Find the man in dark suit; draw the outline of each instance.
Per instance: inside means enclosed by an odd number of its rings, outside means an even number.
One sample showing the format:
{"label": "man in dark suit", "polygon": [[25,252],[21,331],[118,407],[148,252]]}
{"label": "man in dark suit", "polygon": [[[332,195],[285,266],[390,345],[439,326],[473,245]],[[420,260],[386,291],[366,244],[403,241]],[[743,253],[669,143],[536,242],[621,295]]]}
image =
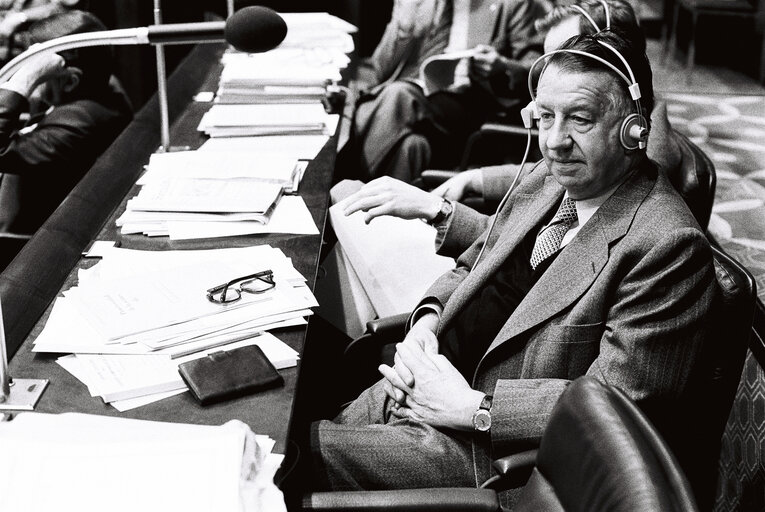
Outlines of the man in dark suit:
{"label": "man in dark suit", "polygon": [[602,58],[629,76],[622,61],[601,43],[617,49],[630,65],[642,93],[639,105],[631,99],[624,80],[594,58],[569,52],[557,53],[547,61],[538,83],[539,143],[544,159],[531,170],[498,213],[496,224],[459,258],[457,268],[436,280],[410,319],[410,330],[397,348],[394,367],[380,366],[384,379],[364,392],[333,421],[316,422],[311,428],[316,477],[333,490],[478,485],[491,475],[491,461],[537,443],[558,398],[571,379],[587,374],[620,388],[641,405],[671,444],[692,426],[687,411],[695,393],[694,366],[703,348],[705,323],[716,289],[709,243],[685,204],[667,180],[646,157],[644,149],[635,149],[621,136],[623,121],[640,107],[646,119],[653,102],[650,67],[645,56],[616,34],[606,32],[569,40],[563,47]]}
{"label": "man in dark suit", "polygon": [[[5,83],[0,85],[0,174],[0,225],[0,230],[32,234],[55,209],[103,152],[132,119],[132,107],[120,84],[112,74],[112,53],[108,47],[93,47],[37,56],[31,59]],[[95,16],[83,11],[73,10],[34,23],[29,29],[33,42],[42,42],[70,34],[107,30]]]}

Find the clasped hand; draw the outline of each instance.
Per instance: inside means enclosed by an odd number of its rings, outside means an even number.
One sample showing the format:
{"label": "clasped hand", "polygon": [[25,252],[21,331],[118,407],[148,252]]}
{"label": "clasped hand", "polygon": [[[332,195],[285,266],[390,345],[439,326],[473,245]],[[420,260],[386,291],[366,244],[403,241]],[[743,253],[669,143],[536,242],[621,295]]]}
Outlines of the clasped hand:
{"label": "clasped hand", "polygon": [[470,69],[471,75],[476,76],[483,79],[487,79],[491,77],[505,72],[507,59],[498,53],[494,47],[486,45],[480,45],[475,48],[476,52],[472,57]]}
{"label": "clasped hand", "polygon": [[384,388],[389,397],[396,402],[391,412],[396,417],[413,419],[437,427],[443,427],[464,430],[472,430],[472,415],[485,395],[479,391],[473,390],[465,379],[446,357],[436,352],[437,342],[434,334],[426,329],[431,335],[418,331],[412,337],[413,328],[402,343],[397,344],[394,367],[380,365],[379,370],[386,380]]}

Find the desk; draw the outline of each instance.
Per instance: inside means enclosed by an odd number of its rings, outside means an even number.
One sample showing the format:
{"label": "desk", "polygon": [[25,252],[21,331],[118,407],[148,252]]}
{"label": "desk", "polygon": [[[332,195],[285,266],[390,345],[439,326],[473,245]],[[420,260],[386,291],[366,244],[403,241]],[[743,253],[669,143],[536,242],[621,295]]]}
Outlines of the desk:
{"label": "desk", "polygon": [[[202,424],[220,424],[234,418],[244,421],[257,433],[270,435],[277,442],[274,451],[284,454],[298,373],[296,368],[281,370],[285,387],[202,408],[187,392],[122,414],[88,394],[86,387],[55,362],[56,356],[30,353],[32,342],[41,331],[57,294],[75,283],[77,270],[95,263],[79,256],[92,240],[117,240],[125,248],[148,250],[206,249],[267,244],[282,249],[314,288],[322,236],[289,235],[247,236],[205,240],[171,241],[167,238],[150,238],[139,235],[120,235],[114,221],[124,210],[126,201],[139,190],[134,184],[144,165],[160,143],[157,102],[155,97],[136,116],[133,122],[98,161],[57,210],[0,276],[0,288],[9,354],[15,354],[10,363],[10,375],[19,378],[47,378],[51,381],[36,409],[41,412],[62,412],[71,411],[133,418]],[[170,107],[172,145],[199,147],[205,138],[195,130],[199,120],[212,104],[192,102],[191,97],[200,90],[215,91],[221,67],[219,62],[224,48],[220,45],[198,45],[170,76],[168,88]],[[329,189],[334,168],[337,139],[335,135],[308,167],[299,190],[322,234],[326,220]],[[302,355],[306,336],[306,326],[274,331],[276,335]]]}

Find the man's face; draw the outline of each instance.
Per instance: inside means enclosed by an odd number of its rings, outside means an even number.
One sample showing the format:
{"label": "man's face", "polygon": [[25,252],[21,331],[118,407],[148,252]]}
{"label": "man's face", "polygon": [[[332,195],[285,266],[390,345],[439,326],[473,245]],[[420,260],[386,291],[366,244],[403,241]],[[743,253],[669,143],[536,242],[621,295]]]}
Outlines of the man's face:
{"label": "man's face", "polygon": [[561,70],[553,63],[543,72],[538,87],[536,101],[540,112],[539,131],[539,146],[548,167],[554,177],[568,192],[571,198],[577,200],[593,198],[602,194],[621,181],[630,170],[632,158],[627,155],[619,140],[619,134],[622,122],[626,114],[617,99],[621,95],[616,79],[603,72],[569,72]]}

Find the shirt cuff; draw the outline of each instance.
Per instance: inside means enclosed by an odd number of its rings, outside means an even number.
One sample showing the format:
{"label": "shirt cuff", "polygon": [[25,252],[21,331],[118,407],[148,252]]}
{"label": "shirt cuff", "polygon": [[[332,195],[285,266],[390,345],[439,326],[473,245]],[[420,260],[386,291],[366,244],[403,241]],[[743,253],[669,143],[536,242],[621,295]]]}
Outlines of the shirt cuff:
{"label": "shirt cuff", "polygon": [[417,321],[426,314],[432,312],[436,313],[440,321],[443,310],[443,307],[434,298],[417,307],[410,316],[406,326],[407,333]]}

